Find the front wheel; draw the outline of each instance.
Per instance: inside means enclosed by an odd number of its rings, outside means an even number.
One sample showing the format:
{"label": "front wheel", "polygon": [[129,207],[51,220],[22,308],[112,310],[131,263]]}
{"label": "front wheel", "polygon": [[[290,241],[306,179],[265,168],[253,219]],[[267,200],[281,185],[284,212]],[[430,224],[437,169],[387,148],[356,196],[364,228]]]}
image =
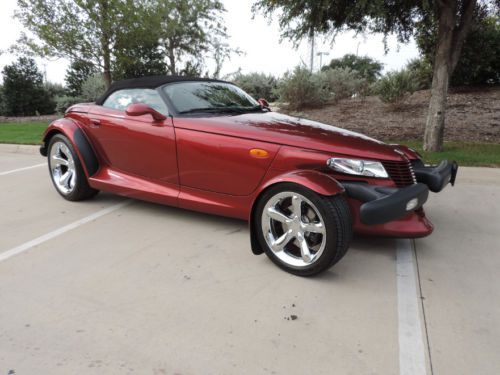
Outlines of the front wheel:
{"label": "front wheel", "polygon": [[289,183],[282,183],[266,191],[259,201],[256,209],[255,222],[259,242],[269,258],[280,267],[290,273],[301,276],[312,276],[328,269],[340,260],[346,254],[352,235],[352,219],[350,210],[344,197],[340,195],[329,197],[320,195],[300,185]]}
{"label": "front wheel", "polygon": [[51,138],[48,148],[48,163],[50,175],[53,183],[56,189],[61,196],[70,201],[77,201],[90,198],[96,195],[99,191],[92,188],[88,185],[87,179],[84,171],[77,154],[69,140],[60,133]]}

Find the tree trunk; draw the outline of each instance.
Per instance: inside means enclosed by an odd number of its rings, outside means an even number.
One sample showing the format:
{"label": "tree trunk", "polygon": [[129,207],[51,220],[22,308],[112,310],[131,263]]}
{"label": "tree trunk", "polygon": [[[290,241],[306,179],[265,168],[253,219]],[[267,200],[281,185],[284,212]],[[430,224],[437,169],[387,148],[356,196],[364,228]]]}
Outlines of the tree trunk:
{"label": "tree trunk", "polygon": [[435,55],[433,78],[431,92],[431,96],[424,137],[424,150],[429,151],[442,151],[445,120],[445,114],[449,81],[454,70],[458,62],[464,41],[471,27],[474,9],[478,0],[464,0],[460,12],[461,16],[459,25],[456,24],[457,5],[457,0],[444,0],[440,2],[438,13],[438,42]]}
{"label": "tree trunk", "polygon": [[168,46],[166,46],[166,53],[168,61],[167,66],[169,70],[170,74],[175,75],[177,74],[176,59],[174,45],[174,41],[171,37],[168,40]]}
{"label": "tree trunk", "polygon": [[109,29],[109,14],[110,8],[109,4],[107,0],[103,0],[100,2],[101,10],[101,43],[103,63],[103,76],[105,83],[106,89],[108,89],[112,83],[111,66],[111,61],[110,36],[111,32]]}
{"label": "tree trunk", "polygon": [[443,1],[439,11],[438,38],[437,48],[435,53],[433,77],[431,91],[431,96],[427,118],[424,137],[424,150],[429,151],[442,151],[447,96],[451,67],[450,67],[452,51],[453,32],[455,25],[455,19],[456,1]]}
{"label": "tree trunk", "polygon": [[106,88],[107,90],[110,86],[112,82],[112,77],[110,65],[110,61],[109,50],[107,54],[105,52],[104,61],[104,69],[103,76],[105,83]]}

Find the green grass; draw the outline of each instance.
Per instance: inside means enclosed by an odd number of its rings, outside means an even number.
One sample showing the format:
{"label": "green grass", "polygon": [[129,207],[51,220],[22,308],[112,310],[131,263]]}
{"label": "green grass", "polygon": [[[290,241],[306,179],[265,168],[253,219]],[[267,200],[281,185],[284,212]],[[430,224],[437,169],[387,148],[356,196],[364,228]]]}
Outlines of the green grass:
{"label": "green grass", "polygon": [[466,142],[445,142],[443,151],[438,153],[423,151],[421,142],[409,141],[399,141],[387,143],[396,143],[406,145],[416,150],[422,155],[425,162],[428,163],[435,163],[445,159],[453,160],[457,161],[459,165],[466,166],[477,166],[500,167],[500,144],[464,143]]}
{"label": "green grass", "polygon": [[42,134],[49,124],[46,122],[27,122],[25,123],[0,123],[0,143],[25,144],[39,144],[41,140]]}

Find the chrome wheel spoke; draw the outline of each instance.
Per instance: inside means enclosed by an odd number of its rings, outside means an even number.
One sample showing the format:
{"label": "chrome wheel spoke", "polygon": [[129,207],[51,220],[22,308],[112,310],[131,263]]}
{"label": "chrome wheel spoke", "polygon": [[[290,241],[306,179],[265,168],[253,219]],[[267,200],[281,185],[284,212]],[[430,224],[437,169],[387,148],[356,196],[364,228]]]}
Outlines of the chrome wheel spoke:
{"label": "chrome wheel spoke", "polygon": [[304,262],[307,263],[311,263],[313,257],[311,253],[308,245],[303,233],[299,233],[297,237],[300,247],[301,256]]}
{"label": "chrome wheel spoke", "polygon": [[292,230],[288,230],[282,235],[278,238],[272,242],[271,247],[274,252],[278,252],[283,251],[284,248],[290,241],[294,236],[293,235]]}
{"label": "chrome wheel spoke", "polygon": [[69,181],[72,175],[71,171],[69,169],[68,171],[61,175],[60,180],[59,178],[59,183],[63,186],[67,188],[69,187]]}
{"label": "chrome wheel spoke", "polygon": [[292,200],[292,210],[293,214],[300,218],[302,214],[302,199],[297,195],[293,195]]}
{"label": "chrome wheel spoke", "polygon": [[290,218],[283,213],[279,211],[274,207],[270,207],[266,210],[266,215],[267,213],[268,217],[281,223],[288,223],[292,220]]}
{"label": "chrome wheel spoke", "polygon": [[52,159],[55,163],[55,165],[59,166],[61,165],[66,166],[70,165],[69,164],[68,160],[64,159],[60,154],[57,154],[52,156]]}
{"label": "chrome wheel spoke", "polygon": [[315,233],[325,235],[325,228],[323,224],[321,222],[317,223],[306,223],[302,222],[301,226],[304,232]]}
{"label": "chrome wheel spoke", "polygon": [[71,177],[70,177],[68,186],[71,191],[74,187],[76,182],[76,174],[72,169]]}

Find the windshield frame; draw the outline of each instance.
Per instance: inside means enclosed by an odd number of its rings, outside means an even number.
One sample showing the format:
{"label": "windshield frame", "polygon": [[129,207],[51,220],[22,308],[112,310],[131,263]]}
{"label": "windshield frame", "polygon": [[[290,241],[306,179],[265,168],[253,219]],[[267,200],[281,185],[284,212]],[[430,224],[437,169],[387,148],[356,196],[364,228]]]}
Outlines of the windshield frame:
{"label": "windshield frame", "polygon": [[[168,106],[170,113],[176,117],[205,117],[228,116],[249,113],[268,112],[262,107],[261,107],[258,101],[238,86],[232,83],[223,81],[197,81],[195,80],[191,81],[187,80],[185,81],[168,83],[158,87],[158,91]],[[220,84],[224,84],[236,87],[250,97],[255,103],[255,107],[234,107],[235,111],[230,111],[230,107],[225,107],[218,113],[215,108],[212,110],[186,113],[182,113],[175,105],[165,91],[164,88],[169,86],[176,85],[185,84],[198,83]],[[238,110],[242,108],[248,108],[248,110]]]}

